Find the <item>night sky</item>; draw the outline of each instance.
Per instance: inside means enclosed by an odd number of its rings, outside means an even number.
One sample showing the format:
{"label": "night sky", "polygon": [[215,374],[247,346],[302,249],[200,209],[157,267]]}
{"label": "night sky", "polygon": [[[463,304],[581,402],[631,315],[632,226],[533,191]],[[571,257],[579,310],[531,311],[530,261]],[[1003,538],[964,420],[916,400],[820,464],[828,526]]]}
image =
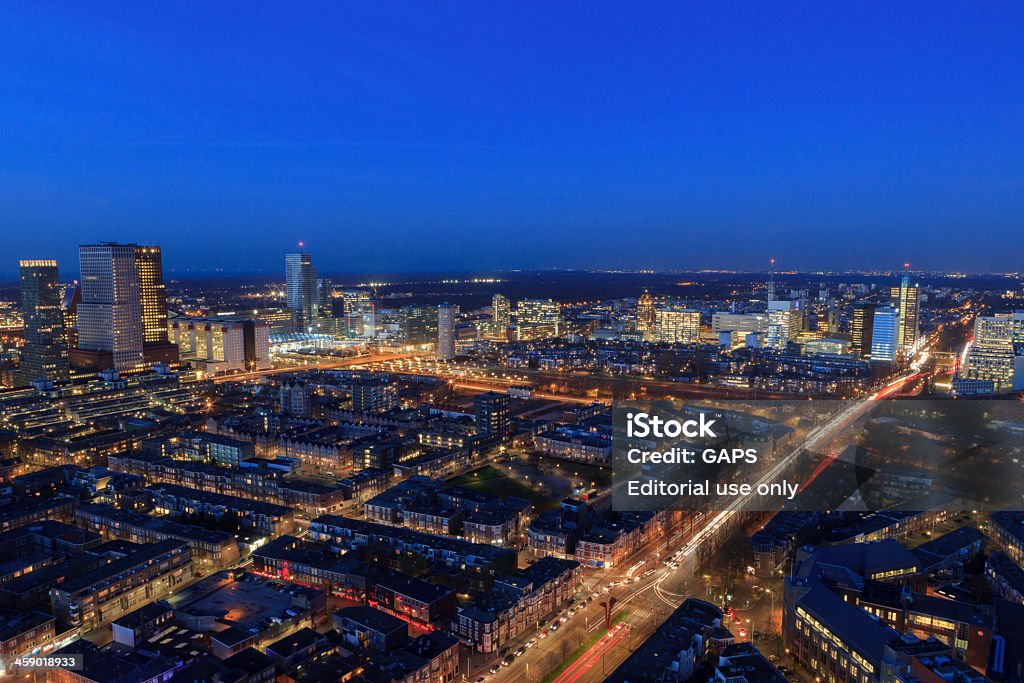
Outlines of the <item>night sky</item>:
{"label": "night sky", "polygon": [[343,3],[202,3],[4,2],[0,15],[0,275],[15,272],[17,258],[58,258],[65,273],[77,272],[76,244],[107,239],[161,244],[169,271],[283,272],[283,254],[301,239],[327,273],[556,267],[763,268],[773,255],[781,268],[890,268],[909,260],[916,268],[1006,271],[1024,266],[1024,3],[508,2],[372,2]]}

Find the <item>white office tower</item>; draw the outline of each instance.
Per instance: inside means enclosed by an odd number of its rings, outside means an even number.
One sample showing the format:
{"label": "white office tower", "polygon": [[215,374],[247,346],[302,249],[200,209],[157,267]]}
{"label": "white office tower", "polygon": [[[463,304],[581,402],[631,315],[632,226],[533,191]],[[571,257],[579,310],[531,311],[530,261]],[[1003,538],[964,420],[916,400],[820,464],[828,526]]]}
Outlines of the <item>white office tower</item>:
{"label": "white office tower", "polygon": [[776,351],[785,351],[789,342],[796,339],[802,328],[802,317],[797,302],[785,300],[770,300],[768,304],[768,319],[765,346]]}
{"label": "white office tower", "polygon": [[895,362],[899,350],[900,314],[896,308],[887,307],[875,309],[872,328],[871,361]]}
{"label": "white office tower", "polygon": [[1024,355],[1019,355],[1022,347],[1014,342],[1024,324],[1024,311],[1012,314],[999,314],[992,316],[980,316],[975,319],[974,338],[964,356],[956,384],[959,393],[1006,393],[1024,388]]}
{"label": "white office tower", "polygon": [[700,334],[700,311],[681,309],[677,310],[671,309],[656,310],[655,337],[657,341],[671,343],[698,343]]}
{"label": "white office tower", "polygon": [[82,301],[77,308],[78,322],[78,348],[88,351],[111,354],[112,365],[118,372],[144,368],[144,331],[139,277],[135,259],[136,246],[115,244],[84,245],[79,247]]}
{"label": "white office tower", "polygon": [[712,316],[712,335],[719,343],[727,348],[737,348],[747,345],[747,337],[752,334],[761,337],[766,333],[768,325],[768,315],[764,313],[749,313],[715,312]]}
{"label": "white office tower", "polygon": [[286,254],[286,289],[287,307],[290,309],[295,330],[301,332],[311,331],[316,324],[319,301],[316,270],[311,263],[311,255],[304,253]]}
{"label": "white office tower", "polygon": [[447,361],[455,359],[455,306],[446,302],[438,306],[438,340],[436,352],[437,359]]}

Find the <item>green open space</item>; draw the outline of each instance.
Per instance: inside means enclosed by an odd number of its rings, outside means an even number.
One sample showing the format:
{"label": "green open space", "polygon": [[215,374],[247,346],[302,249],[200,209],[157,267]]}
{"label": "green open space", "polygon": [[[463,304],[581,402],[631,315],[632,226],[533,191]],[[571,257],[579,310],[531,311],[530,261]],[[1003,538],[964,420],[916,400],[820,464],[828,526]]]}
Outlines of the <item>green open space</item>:
{"label": "green open space", "polygon": [[559,506],[559,500],[552,501],[542,493],[510,477],[491,465],[487,465],[481,468],[463,475],[458,476],[448,481],[450,485],[459,486],[484,493],[502,497],[514,496],[533,501],[538,511],[553,508]]}

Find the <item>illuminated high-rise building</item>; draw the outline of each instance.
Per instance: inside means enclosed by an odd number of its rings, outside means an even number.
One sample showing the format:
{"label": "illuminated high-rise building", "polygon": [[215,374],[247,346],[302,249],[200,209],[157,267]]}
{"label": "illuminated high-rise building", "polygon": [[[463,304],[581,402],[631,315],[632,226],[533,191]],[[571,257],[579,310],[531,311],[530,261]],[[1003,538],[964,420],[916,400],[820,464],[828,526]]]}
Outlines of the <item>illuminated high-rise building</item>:
{"label": "illuminated high-rise building", "polygon": [[910,283],[909,276],[904,276],[899,286],[892,287],[890,291],[890,305],[899,311],[899,330],[897,338],[899,349],[905,350],[913,349],[917,344],[919,332],[919,302],[920,294],[918,285]]}
{"label": "illuminated high-rise building", "polygon": [[[540,336],[558,336],[561,323],[561,308],[558,303],[550,299],[525,299],[518,302],[517,309],[517,325],[521,328],[534,327],[549,330],[551,334],[545,334]],[[524,334],[520,328],[520,337],[529,336]]]}
{"label": "illuminated high-rise building", "polygon": [[1017,349],[1014,342],[1015,333],[1024,321],[1024,313],[978,316],[975,321],[974,338],[967,351],[958,375],[958,379],[974,380],[978,382],[991,382],[991,393],[1006,393],[1024,387],[1024,355],[1017,355]]}
{"label": "illuminated high-rise building", "polygon": [[136,265],[136,245],[103,243],[92,245],[84,245],[79,248],[82,300],[78,307],[78,358],[82,365],[99,369],[111,367],[120,371],[138,370],[145,366],[144,351],[144,333],[139,275]]}
{"label": "illuminated high-rise building", "polygon": [[653,297],[646,291],[637,300],[636,326],[637,332],[641,333],[646,340],[652,339],[654,335],[657,323],[657,314]]}
{"label": "illuminated high-rise building", "polygon": [[867,359],[871,357],[872,339],[875,312],[877,304],[869,302],[858,302],[854,304],[851,327],[852,352],[855,358]]}
{"label": "illuminated high-rise building", "polygon": [[700,327],[700,311],[680,309],[663,309],[656,311],[656,321],[654,333],[655,339],[660,342],[677,343],[695,343],[699,341]]}
{"label": "illuminated high-rise building", "polygon": [[56,260],[21,260],[20,265],[20,282],[25,344],[22,349],[20,364],[15,376],[17,385],[26,385],[38,380],[63,381],[69,379],[69,367],[64,324],[61,306],[62,294]]}
{"label": "illuminated high-rise building", "polygon": [[157,246],[136,246],[135,251],[135,261],[138,274],[144,343],[166,343],[168,339],[166,288],[163,277],[161,248]]}
{"label": "illuminated high-rise building", "polygon": [[75,282],[65,289],[61,303],[61,307],[68,350],[78,347],[78,331],[77,327],[78,311],[78,306],[82,300],[81,288],[78,282]]}
{"label": "illuminated high-rise building", "polygon": [[509,299],[505,296],[501,294],[494,294],[492,298],[492,327],[496,333],[504,334],[511,323],[511,307]]}
{"label": "illuminated high-rise building", "polygon": [[406,344],[415,345],[435,344],[438,340],[438,317],[439,311],[438,307],[422,305],[424,306],[405,306],[401,311],[400,323],[403,340]]}
{"label": "illuminated high-rise building", "polygon": [[508,394],[493,392],[479,394],[474,398],[475,418],[478,433],[482,436],[489,439],[502,440],[506,438],[511,434],[510,401]]}
{"label": "illuminated high-rise building", "polygon": [[333,309],[333,296],[334,288],[332,280],[325,278],[318,278],[317,283],[318,317],[323,318],[329,318],[334,316]]}
{"label": "illuminated high-rise building", "polygon": [[870,357],[872,361],[891,362],[896,360],[899,349],[900,319],[900,313],[897,309],[890,307],[875,309],[873,319],[871,341],[871,353]]}
{"label": "illuminated high-rise building", "polygon": [[802,329],[803,317],[796,301],[785,300],[769,300],[768,305],[768,322],[765,343],[766,347],[779,351],[785,351],[789,343],[797,338]]}
{"label": "illuminated high-rise building", "polygon": [[308,253],[296,253],[286,254],[286,295],[287,307],[291,310],[293,323],[295,331],[310,331],[316,324],[319,301],[317,287],[317,270],[312,266],[311,257]]}
{"label": "illuminated high-rise building", "polygon": [[342,292],[344,314],[346,335],[350,337],[364,337],[371,338],[376,335],[376,314],[373,296],[371,291],[363,289],[347,289]]}
{"label": "illuminated high-rise building", "polygon": [[438,330],[436,356],[440,360],[451,360],[455,358],[455,306],[449,303],[443,303],[438,307],[437,326]]}
{"label": "illuminated high-rise building", "polygon": [[139,282],[139,294],[142,317],[144,345],[144,359],[147,364],[160,362],[173,363],[179,360],[176,346],[170,343],[168,336],[168,318],[166,288],[162,267],[162,252],[160,246],[135,246],[135,261]]}

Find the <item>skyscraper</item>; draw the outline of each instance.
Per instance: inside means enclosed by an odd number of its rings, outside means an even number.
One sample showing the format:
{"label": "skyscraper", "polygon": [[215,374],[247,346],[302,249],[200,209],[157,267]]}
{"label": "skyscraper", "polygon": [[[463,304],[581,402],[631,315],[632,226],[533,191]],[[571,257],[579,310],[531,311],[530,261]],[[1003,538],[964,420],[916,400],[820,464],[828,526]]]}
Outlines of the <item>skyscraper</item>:
{"label": "skyscraper", "polygon": [[345,325],[345,332],[348,337],[366,337],[373,338],[376,334],[376,322],[375,307],[372,292],[364,289],[350,289],[342,291]]}
{"label": "skyscraper", "polygon": [[496,333],[503,335],[511,323],[511,307],[509,299],[501,294],[494,294],[492,298],[492,318],[493,328]]}
{"label": "skyscraper", "polygon": [[432,306],[407,306],[402,309],[400,321],[403,340],[406,344],[416,345],[434,344],[438,339],[438,319],[439,309]]}
{"label": "skyscraper", "polygon": [[439,360],[451,360],[455,358],[455,306],[449,303],[441,303],[438,308],[438,332],[436,356]]}
{"label": "skyscraper", "polygon": [[162,272],[162,255],[161,248],[157,246],[136,246],[135,251],[135,261],[138,274],[144,344],[168,342],[166,290]]}
{"label": "skyscraper", "polygon": [[851,328],[852,352],[856,358],[867,359],[871,357],[872,338],[875,312],[877,304],[869,302],[858,302],[854,304]]}
{"label": "skyscraper", "polygon": [[82,365],[100,369],[112,367],[120,371],[140,369],[144,367],[144,334],[139,274],[136,264],[136,245],[104,243],[93,245],[84,245],[79,247],[82,301],[78,306],[78,350],[84,353],[79,356]]}
{"label": "skyscraper", "polygon": [[900,313],[897,309],[889,307],[875,309],[872,326],[871,361],[895,362],[899,348]]}
{"label": "skyscraper", "polygon": [[25,341],[16,378],[17,385],[26,385],[35,380],[63,381],[69,379],[69,366],[61,305],[62,295],[60,286],[57,262],[53,260],[21,260],[20,265],[21,298],[24,321],[24,337]]}
{"label": "skyscraper", "polygon": [[768,322],[765,342],[767,347],[780,351],[785,351],[790,341],[795,340],[802,329],[802,316],[796,301],[785,300],[769,300],[768,305]]}
{"label": "skyscraper", "polygon": [[333,317],[333,292],[334,288],[332,280],[325,278],[319,278],[317,282],[318,312],[318,316],[322,318],[329,317]]}
{"label": "skyscraper", "polygon": [[78,344],[78,329],[77,325],[78,311],[78,306],[82,300],[81,285],[77,282],[75,282],[65,289],[61,303],[67,348],[72,349],[77,348]]}
{"label": "skyscraper", "polygon": [[900,350],[909,350],[914,348],[918,340],[919,328],[919,286],[910,282],[909,276],[904,276],[899,286],[892,287],[890,291],[890,302],[892,307],[899,311],[899,329],[897,339],[897,344]]}
{"label": "skyscraper", "polygon": [[287,307],[291,310],[294,329],[301,332],[310,331],[316,324],[319,301],[317,287],[317,273],[311,262],[311,255],[302,252],[286,254],[286,293]]}
{"label": "skyscraper", "polygon": [[641,333],[646,340],[652,339],[654,334],[657,322],[657,314],[653,297],[645,290],[643,294],[638,298],[637,303],[636,324],[637,332]]}

